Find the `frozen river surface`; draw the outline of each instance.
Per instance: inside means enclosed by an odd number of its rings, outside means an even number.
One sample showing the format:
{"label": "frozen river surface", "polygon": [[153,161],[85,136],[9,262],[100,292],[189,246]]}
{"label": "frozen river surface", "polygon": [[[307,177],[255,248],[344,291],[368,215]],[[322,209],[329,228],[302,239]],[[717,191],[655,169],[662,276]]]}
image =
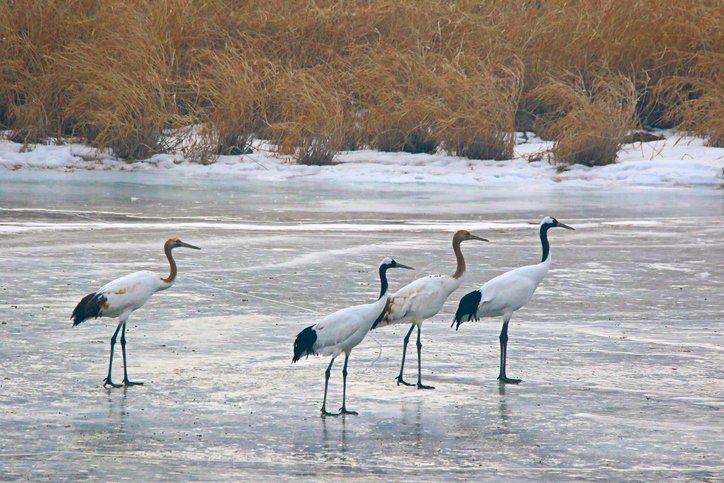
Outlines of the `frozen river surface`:
{"label": "frozen river surface", "polygon": [[[313,480],[574,480],[720,481],[724,476],[724,194],[714,189],[652,189],[596,190],[553,188],[526,191],[419,185],[338,185],[305,181],[274,183],[182,178],[139,173],[70,172],[0,172],[0,480],[258,480],[274,478]],[[291,365],[293,338],[299,330],[340,307],[374,300],[378,289],[376,266],[385,255],[418,269],[390,273],[392,289],[422,275],[455,271],[450,239],[457,228],[467,228],[492,242],[463,244],[469,275],[441,312],[423,325],[423,370],[425,382],[438,387],[430,392],[395,385],[405,327],[388,327],[373,332],[351,355],[347,405],[360,415],[325,419],[319,417],[326,359],[312,357]],[[128,349],[130,377],[147,382],[144,386],[107,390],[102,387],[114,321],[104,318],[72,328],[69,316],[78,299],[115,277],[143,268],[168,273],[160,245],[172,234],[204,249],[175,251],[180,273],[174,288],[156,295],[129,320]],[[508,375],[524,379],[518,387],[497,384],[499,319],[466,324],[456,333],[449,324],[461,296],[502,271],[539,260],[540,248],[534,224],[547,213],[578,229],[551,231],[553,268],[531,302],[514,316],[510,328]],[[338,408],[341,398],[341,361],[334,366],[328,407]],[[417,357],[411,344],[407,375],[413,380]],[[117,347],[115,379],[121,380],[121,356]]]}

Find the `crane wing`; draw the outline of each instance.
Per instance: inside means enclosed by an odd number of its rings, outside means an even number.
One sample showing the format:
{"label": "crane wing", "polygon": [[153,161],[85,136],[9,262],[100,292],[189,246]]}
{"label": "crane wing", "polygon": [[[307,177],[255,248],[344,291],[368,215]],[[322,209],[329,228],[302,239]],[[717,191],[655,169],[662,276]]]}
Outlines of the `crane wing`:
{"label": "crane wing", "polygon": [[316,351],[323,355],[335,354],[354,346],[361,341],[369,330],[380,309],[378,304],[366,304],[342,309],[327,316],[313,327],[317,335],[317,340],[315,346]]}
{"label": "crane wing", "polygon": [[379,326],[401,323],[406,323],[414,317],[418,317],[422,319],[426,318],[430,312],[435,313],[439,310],[440,301],[444,302],[445,298],[441,295],[443,291],[442,289],[448,277],[440,276],[429,276],[421,278],[402,288],[391,296],[383,318],[378,325]]}
{"label": "crane wing", "polygon": [[482,297],[478,314],[481,317],[501,316],[506,312],[514,312],[523,306],[529,301],[538,285],[536,280],[526,276],[524,272],[511,271],[503,274],[489,281],[481,287]]}
{"label": "crane wing", "polygon": [[139,308],[161,287],[160,278],[157,274],[149,271],[142,271],[130,274],[110,282],[101,288],[97,293],[102,295],[106,299],[102,307],[102,315],[112,317],[119,316],[128,311],[132,311]]}

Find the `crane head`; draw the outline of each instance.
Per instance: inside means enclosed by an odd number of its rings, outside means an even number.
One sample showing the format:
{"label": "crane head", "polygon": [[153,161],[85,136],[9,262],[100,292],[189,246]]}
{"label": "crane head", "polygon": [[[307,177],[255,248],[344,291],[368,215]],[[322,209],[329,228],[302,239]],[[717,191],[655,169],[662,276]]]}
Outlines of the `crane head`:
{"label": "crane head", "polygon": [[476,240],[488,242],[489,240],[472,234],[466,230],[458,230],[455,234],[453,238],[453,243],[457,243],[468,240]]}
{"label": "crane head", "polygon": [[380,265],[380,268],[384,267],[389,268],[402,268],[407,269],[414,270],[414,268],[401,264],[397,262],[393,259],[389,257],[385,257],[382,261]]}
{"label": "crane head", "polygon": [[541,222],[541,227],[546,226],[549,228],[557,228],[555,227],[564,228],[570,230],[575,230],[574,228],[560,222],[556,218],[549,216],[545,216]]}
{"label": "crane head", "polygon": [[165,244],[166,248],[171,249],[182,247],[200,250],[200,247],[188,244],[175,237],[172,237],[167,240]]}

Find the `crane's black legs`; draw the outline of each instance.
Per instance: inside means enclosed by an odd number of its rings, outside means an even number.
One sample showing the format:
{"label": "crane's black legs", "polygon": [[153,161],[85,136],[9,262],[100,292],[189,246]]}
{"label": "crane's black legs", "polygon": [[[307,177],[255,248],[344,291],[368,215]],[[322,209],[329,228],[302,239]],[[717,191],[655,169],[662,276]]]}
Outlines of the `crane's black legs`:
{"label": "crane's black legs", "polygon": [[421,350],[422,346],[421,339],[421,328],[422,327],[418,326],[417,341],[418,363],[418,380],[417,385],[418,389],[436,389],[432,386],[428,386],[421,383]]}
{"label": "crane's black legs", "polygon": [[507,353],[508,329],[508,320],[504,320],[503,326],[501,330],[500,337],[500,372],[498,378],[499,382],[517,384],[521,382],[521,379],[514,379],[506,377],[506,357]]}
{"label": "crane's black legs", "polygon": [[343,403],[340,409],[340,414],[346,414],[357,415],[358,413],[354,411],[348,410],[346,408],[346,381],[348,372],[347,371],[348,359],[349,355],[345,353],[345,358],[343,370],[342,372],[343,376]]}
{"label": "crane's black legs", "polygon": [[326,410],[326,400],[327,396],[328,384],[331,372],[331,370],[334,360],[334,356],[325,372],[325,384],[323,404],[321,410],[321,414],[324,418],[324,416],[338,416],[338,413],[331,413]]}
{"label": "crane's black legs", "polygon": [[401,383],[408,386],[413,386],[414,384],[409,383],[403,380],[403,374],[405,362],[406,352],[409,341],[410,336],[415,326],[414,322],[410,328],[410,329],[404,339],[402,361],[401,365],[400,372],[396,379],[397,381],[397,386]]}
{"label": "crane's black legs", "polygon": [[122,350],[124,369],[124,376],[123,383],[128,386],[133,385],[143,385],[143,382],[133,382],[128,379],[127,369],[126,348],[126,340],[125,336],[126,326],[126,322],[123,322],[123,327],[121,333],[121,339],[120,339]]}
{"label": "crane's black legs", "polygon": [[[115,387],[120,387],[123,385],[114,383],[111,378],[113,357],[116,340],[118,333],[121,328],[121,325],[125,327],[125,323],[119,323],[119,324],[111,339],[110,356],[108,372],[107,378],[103,380],[104,382],[103,386],[105,387],[109,385]],[[125,359],[124,361],[124,368],[125,366]]]}

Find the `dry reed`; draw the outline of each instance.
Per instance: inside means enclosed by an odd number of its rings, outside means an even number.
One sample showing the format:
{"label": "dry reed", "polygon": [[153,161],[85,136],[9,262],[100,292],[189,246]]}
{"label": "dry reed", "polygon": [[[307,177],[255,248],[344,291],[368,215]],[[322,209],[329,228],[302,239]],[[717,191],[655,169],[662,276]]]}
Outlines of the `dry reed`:
{"label": "dry reed", "polygon": [[623,76],[616,77],[609,75],[593,80],[589,86],[580,74],[570,74],[561,79],[552,79],[531,94],[543,103],[553,107],[545,110],[552,113],[549,119],[541,121],[541,131],[549,133],[556,139],[552,152],[555,160],[565,164],[580,164],[591,166],[610,164],[615,162],[617,153],[630,130],[636,126],[636,95],[633,83]]}
{"label": "dry reed", "polygon": [[324,80],[326,76],[323,72],[311,72],[301,69],[290,69],[277,75],[270,90],[265,111],[267,117],[265,134],[277,147],[278,153],[292,156],[298,164],[315,165],[323,165],[332,164],[334,157],[344,143],[343,132],[344,118],[342,98],[332,85],[326,84]]}
{"label": "dry reed", "polygon": [[[201,136],[190,155],[199,162],[211,162],[217,154],[242,153],[254,135],[266,136],[279,144],[279,152],[309,163],[331,162],[337,150],[365,145],[379,149],[431,153],[440,148],[469,158],[510,158],[515,130],[537,129],[557,141],[557,158],[568,161],[606,162],[614,159],[621,126],[675,127],[706,137],[712,145],[722,145],[724,15],[719,0],[558,0],[420,1],[373,0],[245,0],[5,0],[0,7],[0,127],[24,143],[79,135],[95,146],[128,158],[140,158],[165,149],[165,129],[199,124]],[[575,108],[559,100],[568,97],[576,99]],[[631,121],[632,99],[636,119]]]}

